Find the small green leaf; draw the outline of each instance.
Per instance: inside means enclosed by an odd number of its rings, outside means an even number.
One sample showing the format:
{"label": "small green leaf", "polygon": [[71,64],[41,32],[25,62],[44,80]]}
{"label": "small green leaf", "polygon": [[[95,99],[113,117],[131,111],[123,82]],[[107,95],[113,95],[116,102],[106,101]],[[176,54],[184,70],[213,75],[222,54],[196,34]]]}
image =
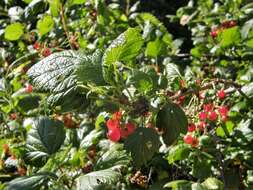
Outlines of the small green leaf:
{"label": "small green leaf", "polygon": [[168,183],[163,186],[166,188],[171,188],[173,190],[181,190],[179,189],[186,190],[191,189],[191,185],[192,183],[191,181],[183,180],[175,180],[177,181],[173,181]]}
{"label": "small green leaf", "polygon": [[162,41],[158,38],[154,41],[152,41],[147,44],[147,47],[145,53],[148,56],[156,58],[159,54],[160,54],[164,47],[164,45],[163,41]]}
{"label": "small green leaf", "polygon": [[152,90],[153,86],[153,82],[151,77],[147,74],[141,71],[137,70],[133,70],[133,72],[130,79],[130,83],[134,85],[140,92],[145,93],[151,90]]}
{"label": "small green leaf", "polygon": [[169,163],[170,164],[174,163],[176,161],[183,160],[188,157],[189,154],[191,149],[188,145],[184,144],[180,144],[180,145],[175,146],[170,149],[169,153],[167,158]]}
{"label": "small green leaf", "polygon": [[24,33],[23,28],[24,30],[24,26],[20,23],[16,22],[18,23],[14,23],[10,25],[8,25],[5,29],[5,33],[4,35],[5,39],[12,41],[16,41],[16,40],[20,39],[20,38]]}
{"label": "small green leaf", "polygon": [[215,178],[209,177],[211,178],[207,178],[202,184],[202,186],[203,186],[208,190],[223,190],[224,188],[223,183],[219,180]]}
{"label": "small green leaf", "polygon": [[155,130],[150,128],[146,128],[138,127],[135,132],[127,138],[124,144],[126,150],[130,152],[133,159],[135,165],[140,167],[148,162],[158,150],[160,145],[159,137]]}
{"label": "small green leaf", "polygon": [[40,35],[42,36],[46,34],[51,31],[54,26],[54,21],[51,16],[47,15],[44,16],[44,17],[37,22],[37,28],[39,32]]}

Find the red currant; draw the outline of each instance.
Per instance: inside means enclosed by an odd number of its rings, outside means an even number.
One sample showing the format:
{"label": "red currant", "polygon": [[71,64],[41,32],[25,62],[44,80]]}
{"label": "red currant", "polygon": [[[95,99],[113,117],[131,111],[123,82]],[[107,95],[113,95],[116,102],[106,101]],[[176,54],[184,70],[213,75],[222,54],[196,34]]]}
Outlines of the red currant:
{"label": "red currant", "polygon": [[33,45],[33,47],[35,50],[39,50],[41,48],[40,43],[36,41]]}
{"label": "red currant", "polygon": [[30,84],[26,84],[25,87],[26,85],[25,90],[27,93],[31,93],[33,90],[33,86]]}
{"label": "red currant", "polygon": [[211,103],[207,103],[209,104],[204,104],[203,107],[204,111],[207,112],[211,111],[213,108],[213,104]]}
{"label": "red currant", "polygon": [[120,134],[121,138],[127,138],[129,134],[128,135],[128,130],[125,128],[120,128]]}
{"label": "red currant", "polygon": [[132,134],[135,130],[136,128],[134,124],[129,122],[127,123],[126,123],[125,127],[127,128],[128,134],[128,135]]}
{"label": "red currant", "polygon": [[120,124],[121,123],[117,120],[111,119],[109,119],[106,123],[108,129],[110,130],[114,130],[115,128],[119,128]]}
{"label": "red currant", "polygon": [[217,95],[220,100],[223,100],[226,96],[226,92],[223,90],[221,90],[217,92]]}
{"label": "red currant", "polygon": [[210,113],[209,111],[208,118],[210,121],[215,121],[216,120],[218,116],[216,112],[215,111],[211,111]]}
{"label": "red currant", "polygon": [[118,111],[114,113],[112,117],[114,120],[121,120],[122,116],[122,112],[120,111]]}
{"label": "red currant", "polygon": [[194,147],[197,147],[199,145],[199,141],[198,138],[194,137],[191,144],[193,148]]}
{"label": "red currant", "polygon": [[186,144],[192,144],[193,140],[193,137],[190,135],[186,135],[186,137],[185,135],[183,139]]}
{"label": "red currant", "polygon": [[49,48],[44,48],[42,51],[42,55],[45,57],[49,57],[47,56],[51,55],[51,50]]}
{"label": "red currant", "polygon": [[192,123],[191,122],[188,126],[188,132],[194,132],[196,129],[196,125]]}
{"label": "red currant", "polygon": [[118,128],[114,128],[116,129],[110,130],[108,131],[107,135],[108,139],[109,139],[114,142],[118,142],[120,139],[121,134],[120,133],[120,129]]}
{"label": "red currant", "polygon": [[227,107],[228,106],[220,106],[218,110],[220,114],[220,115],[224,116],[222,115],[227,115],[228,111],[229,111]]}
{"label": "red currant", "polygon": [[210,33],[210,34],[212,38],[216,38],[218,35],[219,31],[216,29],[212,29]]}
{"label": "red currant", "polygon": [[203,111],[199,113],[199,119],[201,120],[205,120],[207,118],[207,114]]}
{"label": "red currant", "polygon": [[198,125],[198,127],[200,131],[204,131],[204,129],[205,129],[207,124],[205,122],[201,121]]}

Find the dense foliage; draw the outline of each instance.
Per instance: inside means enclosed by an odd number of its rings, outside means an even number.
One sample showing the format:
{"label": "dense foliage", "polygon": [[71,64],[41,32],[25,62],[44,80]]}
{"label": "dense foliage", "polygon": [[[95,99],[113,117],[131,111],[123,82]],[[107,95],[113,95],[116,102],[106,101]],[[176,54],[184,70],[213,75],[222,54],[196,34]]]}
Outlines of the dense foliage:
{"label": "dense foliage", "polygon": [[251,0],[220,0],[158,1],[116,0],[109,1],[97,0],[3,0],[0,4],[0,151],[0,189],[13,190],[34,190],[38,189],[63,190],[94,190],[98,189],[133,190],[141,189],[158,190],[162,189],[183,190],[253,190],[253,14],[253,4]]}

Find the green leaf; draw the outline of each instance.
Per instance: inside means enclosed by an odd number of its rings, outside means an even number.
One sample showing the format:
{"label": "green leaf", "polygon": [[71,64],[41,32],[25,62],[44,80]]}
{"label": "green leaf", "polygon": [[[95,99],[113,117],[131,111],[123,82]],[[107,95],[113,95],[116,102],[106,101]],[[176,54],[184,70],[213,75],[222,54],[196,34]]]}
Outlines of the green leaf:
{"label": "green leaf", "polygon": [[6,188],[4,189],[7,190],[40,190],[42,186],[46,184],[47,183],[49,179],[49,175],[45,174],[35,174],[37,175],[30,176],[20,177],[13,180],[8,183]]}
{"label": "green leaf", "polygon": [[[69,106],[73,107],[74,106],[81,109],[85,107],[88,103],[85,97],[78,92],[77,85],[78,81],[78,77],[76,73],[78,68],[86,64],[91,64],[92,60],[89,56],[85,56],[79,52],[70,50],[68,51],[64,51],[52,54],[34,65],[28,70],[27,74],[32,80],[36,88],[45,91],[49,91],[52,93],[48,99],[48,102],[53,105],[59,105],[63,104],[63,106],[67,108]],[[84,81],[79,81],[82,83]]]}
{"label": "green leaf", "polygon": [[164,46],[163,42],[158,38],[154,41],[152,41],[147,44],[147,47],[145,53],[146,55],[152,57],[156,58],[161,52],[163,50]]}
{"label": "green leaf", "polygon": [[81,64],[80,67],[77,68],[76,73],[75,72],[78,82],[89,83],[93,83],[98,86],[104,85],[106,84],[103,77],[102,68],[102,52],[98,50],[93,55],[88,57],[89,61],[88,60],[85,64]]}
{"label": "green leaf", "polygon": [[95,166],[96,169],[104,169],[112,167],[118,165],[127,165],[130,163],[130,159],[128,155],[124,149],[123,151],[123,146],[120,144],[114,144],[109,150],[102,155],[101,156],[96,163]]}
{"label": "green leaf", "polygon": [[93,130],[87,135],[83,138],[80,144],[80,147],[86,149],[92,145],[99,141],[99,137],[100,139],[103,133],[101,130],[93,129],[95,130]]}
{"label": "green leaf", "polygon": [[184,144],[180,144],[178,145],[177,145],[171,148],[170,150],[167,158],[169,163],[170,164],[174,163],[176,161],[183,160],[188,157],[189,154],[191,149],[188,145]]}
{"label": "green leaf", "polygon": [[158,112],[156,120],[156,125],[163,133],[163,139],[166,144],[170,145],[174,143],[177,139],[179,137],[180,133],[186,133],[188,124],[187,118],[184,112],[177,104],[172,103],[168,103]]}
{"label": "green leaf", "polygon": [[53,16],[56,17],[59,15],[60,8],[61,4],[60,0],[47,0],[49,3],[50,7],[50,11]]}
{"label": "green leaf", "polygon": [[24,94],[17,97],[18,104],[17,102],[17,107],[20,111],[24,113],[28,112],[28,111],[33,109],[38,108],[40,100],[41,100],[41,96],[37,94],[31,93],[33,94]]}
{"label": "green leaf", "polygon": [[24,26],[20,23],[16,22],[18,23],[14,23],[10,25],[8,25],[5,29],[5,33],[4,35],[5,39],[12,41],[16,41],[16,40],[20,39],[20,38],[24,33],[23,28],[24,30]]}
{"label": "green leaf", "polygon": [[233,45],[237,45],[236,44],[241,42],[241,36],[240,32],[239,27],[232,27],[234,28],[230,28],[225,30],[221,33],[220,40],[220,45],[222,48],[226,48]]}
{"label": "green leaf", "polygon": [[137,166],[141,166],[147,163],[153,156],[158,151],[160,144],[159,137],[157,133],[154,129],[148,128],[146,128],[138,127],[135,132],[128,137],[124,143],[126,150],[130,152],[133,159],[135,165]]}
{"label": "green leaf", "polygon": [[250,98],[252,98],[253,96],[253,82],[252,82],[248,84],[244,86],[243,86],[241,90]]}
{"label": "green leaf", "polygon": [[203,158],[195,157],[193,162],[192,171],[192,175],[196,178],[202,180],[210,176],[211,174],[211,166],[212,166],[210,162],[211,161],[205,158],[201,159]]}
{"label": "green leaf", "polygon": [[69,0],[69,3],[72,5],[78,5],[83,4],[87,1],[85,0]]}
{"label": "green leaf", "polygon": [[32,127],[29,131],[27,135],[26,146],[29,151],[27,154],[27,158],[31,160],[35,160],[39,158],[47,157],[55,153],[59,150],[65,139],[65,132],[63,123],[59,121],[53,120],[49,118],[40,116],[42,117],[36,118],[33,121]]}
{"label": "green leaf", "polygon": [[147,74],[141,71],[137,70],[133,70],[130,80],[130,83],[134,85],[133,86],[137,89],[138,89],[139,92],[145,93],[153,89],[153,81],[151,77]]}
{"label": "green leaf", "polygon": [[173,190],[186,190],[191,189],[191,186],[192,182],[185,180],[175,180],[177,181],[173,181],[168,183],[164,185],[164,187],[169,188],[171,188]]}
{"label": "green leaf", "polygon": [[219,180],[215,178],[209,177],[211,178],[207,178],[202,184],[202,186],[203,186],[208,190],[224,190],[224,188],[223,183]]}
{"label": "green leaf", "polygon": [[40,35],[42,36],[46,34],[51,31],[54,26],[54,21],[51,16],[47,15],[45,15],[42,19],[38,20],[37,24],[37,28],[39,32]]}
{"label": "green leaf", "polygon": [[102,170],[89,173],[78,178],[77,179],[77,190],[96,190],[106,185],[110,185],[115,184],[117,183],[121,175],[117,170],[117,168],[111,168],[103,170]]}
{"label": "green leaf", "polygon": [[172,63],[170,63],[170,58],[166,58],[168,59],[165,59],[163,64],[165,65],[166,72],[168,80],[172,80],[178,77],[182,77],[181,76],[178,66]]}
{"label": "green leaf", "polygon": [[127,62],[131,60],[136,57],[139,53],[143,44],[143,40],[139,29],[135,28],[129,28],[128,30],[123,33],[116,39],[112,42],[112,43],[106,50],[103,57],[103,75],[106,82],[115,84],[114,83],[118,80],[116,76],[117,76],[117,66],[118,62]]}

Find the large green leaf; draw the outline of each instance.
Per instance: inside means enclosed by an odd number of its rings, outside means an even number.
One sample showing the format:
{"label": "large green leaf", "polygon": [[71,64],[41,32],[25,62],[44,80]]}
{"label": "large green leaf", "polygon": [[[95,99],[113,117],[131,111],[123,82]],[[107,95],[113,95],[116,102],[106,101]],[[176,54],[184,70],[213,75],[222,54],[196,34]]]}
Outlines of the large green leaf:
{"label": "large green leaf", "polygon": [[65,132],[63,123],[59,121],[53,120],[49,118],[40,116],[42,117],[36,118],[33,120],[32,127],[29,131],[27,137],[26,146],[29,151],[28,151],[27,155],[26,155],[29,160],[35,160],[41,158],[50,156],[50,155],[55,153],[59,150],[65,139]]}
{"label": "large green leaf", "polygon": [[81,176],[77,179],[77,190],[96,190],[106,185],[111,185],[117,183],[121,175],[120,172],[117,171],[117,168],[110,168],[108,169],[102,170],[89,173],[85,175]]}
{"label": "large green leaf", "polygon": [[106,50],[103,57],[103,71],[104,79],[109,83],[113,83],[117,82],[116,74],[117,68],[117,63],[120,62],[124,62],[122,63],[129,61],[137,56],[139,53],[143,44],[143,40],[139,29],[135,28],[129,28],[128,30],[121,34],[118,38],[114,40],[111,44]]}
{"label": "large green leaf", "polygon": [[20,177],[13,180],[8,183],[6,188],[4,189],[7,190],[40,190],[42,186],[46,184],[47,183],[49,179],[49,175],[45,174],[35,174],[37,175],[30,176]]}
{"label": "large green leaf", "polygon": [[133,159],[135,165],[137,166],[141,166],[149,161],[158,150],[160,145],[159,137],[155,130],[150,128],[146,128],[138,127],[135,132],[127,138],[124,144],[126,150],[130,152]]}
{"label": "large green leaf", "polygon": [[158,113],[156,121],[156,125],[163,133],[163,139],[166,144],[170,145],[174,143],[177,139],[179,137],[180,133],[186,133],[188,124],[187,118],[184,112],[177,104],[171,103],[167,103]]}
{"label": "large green leaf", "polygon": [[[66,101],[69,100],[76,102],[75,104],[80,108],[85,106],[87,103],[86,97],[80,94],[77,88],[77,83],[79,82],[83,83],[82,79],[84,78],[87,79],[88,77],[85,78],[84,76],[80,77],[79,74],[84,75],[86,74],[90,76],[90,72],[85,72],[85,65],[92,65],[94,61],[98,61],[92,56],[86,56],[78,51],[65,51],[56,53],[49,56],[45,58],[30,68],[27,74],[31,78],[36,88],[42,90],[49,91],[52,93],[48,100],[52,104],[58,105],[64,103],[65,103],[66,107],[71,104],[66,105]],[[92,73],[96,76],[98,73]],[[80,67],[81,71],[78,70]],[[95,79],[93,77],[91,80]]]}
{"label": "large green leaf", "polygon": [[18,23],[14,23],[10,25],[8,25],[5,29],[5,33],[4,35],[5,39],[13,41],[17,40],[22,36],[24,32],[23,30],[24,26],[20,23],[16,22]]}
{"label": "large green leaf", "polygon": [[152,90],[153,85],[153,81],[151,77],[147,74],[144,72],[137,70],[133,70],[130,80],[130,83],[134,85],[133,86],[137,89],[138,89],[139,92],[144,93],[148,92],[148,91]]}

